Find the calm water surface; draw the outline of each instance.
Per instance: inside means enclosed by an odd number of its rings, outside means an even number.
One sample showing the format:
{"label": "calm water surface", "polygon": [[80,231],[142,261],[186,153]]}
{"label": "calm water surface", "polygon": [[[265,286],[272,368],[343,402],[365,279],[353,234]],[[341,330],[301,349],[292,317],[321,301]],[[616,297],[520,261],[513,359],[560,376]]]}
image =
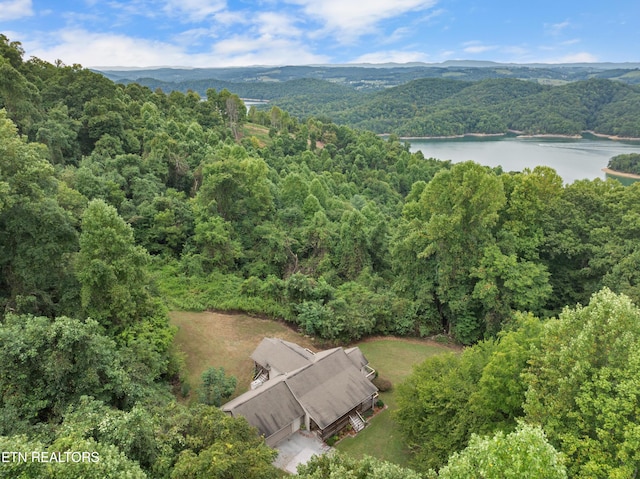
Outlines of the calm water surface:
{"label": "calm water surface", "polygon": [[550,166],[556,170],[566,184],[581,179],[605,178],[601,170],[606,167],[610,158],[618,154],[631,153],[640,153],[640,142],[626,142],[589,138],[572,140],[566,139],[518,138],[513,137],[487,138],[466,137],[461,139],[409,140],[412,152],[420,150],[426,158],[432,157],[444,160],[450,160],[454,163],[471,160],[490,167],[502,166],[504,171],[520,171],[526,168],[533,168],[538,165]]}

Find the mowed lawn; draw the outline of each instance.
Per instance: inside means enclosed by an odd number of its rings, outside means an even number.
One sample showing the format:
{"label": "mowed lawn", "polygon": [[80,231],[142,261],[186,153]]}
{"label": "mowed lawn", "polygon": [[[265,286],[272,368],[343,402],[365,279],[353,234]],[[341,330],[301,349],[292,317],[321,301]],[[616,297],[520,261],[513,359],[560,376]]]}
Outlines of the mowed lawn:
{"label": "mowed lawn", "polygon": [[201,381],[200,376],[209,367],[223,367],[228,375],[234,375],[238,381],[234,397],[248,390],[252,377],[254,364],[249,356],[264,337],[278,337],[301,345],[316,350],[309,339],[297,333],[281,322],[252,317],[241,314],[222,314],[210,312],[191,312],[175,311],[170,313],[171,323],[179,328],[175,338],[178,347],[184,354],[193,398]]}
{"label": "mowed lawn", "polygon": [[455,350],[430,341],[400,338],[377,338],[366,340],[357,344],[366,356],[371,366],[378,371],[379,375],[391,381],[394,387],[390,392],[380,393],[380,397],[388,408],[369,420],[369,425],[355,437],[348,437],[340,441],[336,446],[338,450],[356,457],[367,455],[405,466],[409,464],[409,453],[403,446],[400,430],[394,420],[393,413],[396,409],[396,386],[411,373],[414,366],[420,363],[430,356],[441,354]]}
{"label": "mowed lawn", "polygon": [[[223,367],[227,374],[237,377],[238,383],[234,397],[248,390],[253,371],[253,361],[248,357],[264,337],[278,337],[301,345],[315,351],[319,349],[310,339],[296,332],[284,323],[237,314],[225,314],[209,312],[189,312],[175,311],[170,313],[171,323],[179,327],[176,336],[177,345],[184,354],[193,398],[197,397],[197,389],[200,384],[200,375],[210,366]],[[382,337],[368,339],[355,344],[360,347],[372,366],[383,377],[391,381],[395,388],[379,395],[388,408],[371,419],[367,428],[354,437],[345,438],[336,445],[336,449],[357,457],[368,455],[393,462],[400,465],[407,465],[409,459],[408,452],[403,447],[399,429],[394,421],[393,412],[396,408],[395,386],[410,374],[414,366],[430,356],[452,351],[453,349],[426,340]]]}

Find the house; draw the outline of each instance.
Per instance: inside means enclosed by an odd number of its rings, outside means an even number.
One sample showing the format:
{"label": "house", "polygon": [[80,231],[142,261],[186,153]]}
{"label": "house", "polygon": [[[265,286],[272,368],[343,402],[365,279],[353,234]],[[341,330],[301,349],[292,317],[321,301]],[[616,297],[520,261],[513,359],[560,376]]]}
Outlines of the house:
{"label": "house", "polygon": [[364,420],[360,413],[373,407],[379,392],[371,381],[375,373],[358,347],[345,349],[339,347],[315,353],[296,344],[275,338],[265,338],[251,355],[256,367],[256,375],[249,391],[222,406],[222,410],[233,416],[243,416],[265,436],[268,445],[274,446],[303,427],[310,431],[316,431],[322,439],[326,439],[350,423],[357,431],[364,427]]}

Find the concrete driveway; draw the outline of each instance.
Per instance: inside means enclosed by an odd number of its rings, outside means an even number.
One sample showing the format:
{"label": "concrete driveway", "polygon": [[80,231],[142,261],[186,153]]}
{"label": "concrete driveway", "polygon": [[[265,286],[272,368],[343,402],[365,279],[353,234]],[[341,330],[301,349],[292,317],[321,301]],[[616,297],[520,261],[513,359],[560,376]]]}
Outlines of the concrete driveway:
{"label": "concrete driveway", "polygon": [[321,441],[315,434],[304,431],[298,431],[285,440],[278,444],[275,448],[279,453],[273,464],[277,467],[293,474],[297,474],[297,468],[298,464],[305,464],[312,456],[325,454],[333,449]]}

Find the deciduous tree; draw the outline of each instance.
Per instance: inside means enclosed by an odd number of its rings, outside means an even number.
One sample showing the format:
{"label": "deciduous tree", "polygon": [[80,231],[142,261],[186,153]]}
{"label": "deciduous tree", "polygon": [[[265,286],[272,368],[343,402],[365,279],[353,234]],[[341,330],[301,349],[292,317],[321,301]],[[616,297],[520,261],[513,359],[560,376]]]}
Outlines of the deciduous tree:
{"label": "deciduous tree", "polygon": [[220,407],[222,402],[233,394],[236,388],[237,380],[234,376],[226,376],[224,368],[210,367],[202,373],[201,377],[202,383],[199,390],[199,399],[201,403]]}
{"label": "deciduous tree", "polygon": [[19,420],[0,423],[0,434],[11,433],[21,427],[21,422],[27,424],[58,420],[70,405],[84,395],[90,395],[109,404],[125,405],[133,393],[131,379],[122,362],[114,341],[103,334],[97,322],[91,319],[84,321],[63,317],[52,320],[42,317],[8,315],[0,328],[0,403],[3,421],[12,417]]}
{"label": "deciduous tree", "polygon": [[367,456],[361,459],[355,459],[343,454],[335,453],[337,454],[327,454],[319,456],[315,456],[305,464],[298,466],[298,476],[302,479],[396,479],[421,479],[422,475],[409,468],[399,466],[395,464]]}
{"label": "deciduous tree", "polygon": [[412,464],[419,470],[437,469],[445,464],[449,455],[466,447],[472,433],[477,432],[481,419],[474,414],[469,405],[469,399],[476,390],[484,368],[487,364],[495,347],[494,341],[484,341],[466,350],[462,354],[448,353],[429,358],[415,369],[411,376],[398,387],[398,409],[396,417],[404,436],[406,443],[413,455]]}
{"label": "deciduous tree", "polygon": [[110,334],[115,335],[134,322],[141,319],[145,313],[149,302],[144,269],[148,256],[145,250],[135,244],[132,228],[119,216],[115,208],[100,200],[92,200],[83,215],[80,242],[80,250],[76,263],[76,273],[81,285],[82,307],[85,315],[98,321]]}
{"label": "deciduous tree", "polygon": [[592,296],[589,305],[565,309],[558,318],[547,322],[539,351],[532,356],[530,368],[526,378],[529,384],[524,407],[528,421],[542,425],[551,443],[567,455],[569,475],[578,478],[619,478],[636,476],[640,470],[640,335],[640,311],[625,295],[616,295],[606,288]]}
{"label": "deciduous tree", "polygon": [[487,479],[565,479],[567,475],[561,456],[547,440],[541,428],[521,423],[515,431],[507,435],[500,431],[493,436],[483,438],[477,435],[473,435],[468,445],[463,451],[452,454],[447,465],[440,469],[438,479],[465,479],[475,477],[479,477]]}
{"label": "deciduous tree", "polygon": [[[443,327],[462,342],[469,344],[480,338],[485,328],[479,305],[473,297],[474,280],[470,274],[473,268],[479,265],[486,248],[496,243],[493,230],[499,219],[499,212],[506,200],[501,180],[486,168],[471,162],[457,164],[450,170],[442,170],[424,187],[416,204],[411,210],[418,220],[411,223],[410,229],[418,229],[417,234],[426,238],[424,249],[418,253],[418,260],[423,258],[432,263],[435,274],[432,293],[436,297]],[[423,278],[414,278],[414,281],[423,281]]]}

